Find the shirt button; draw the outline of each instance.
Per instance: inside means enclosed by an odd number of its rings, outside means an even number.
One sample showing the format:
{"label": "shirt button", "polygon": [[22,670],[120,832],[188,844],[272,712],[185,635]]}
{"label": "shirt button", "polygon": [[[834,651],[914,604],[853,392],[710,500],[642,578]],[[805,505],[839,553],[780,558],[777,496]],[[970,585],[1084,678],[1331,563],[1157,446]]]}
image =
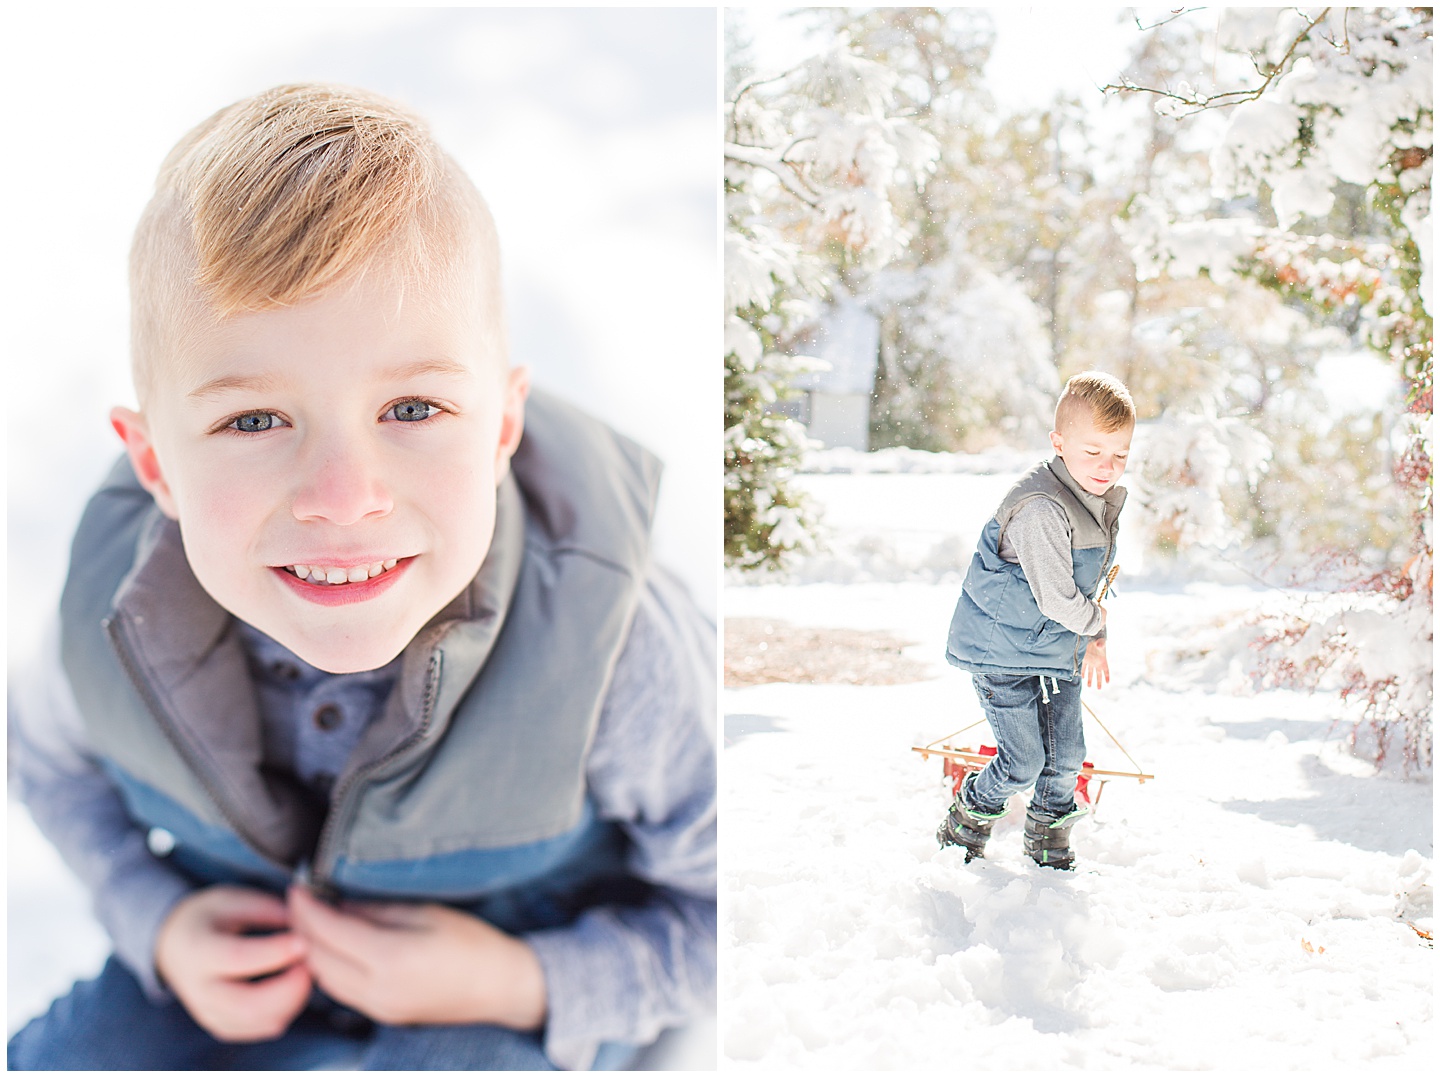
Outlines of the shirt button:
{"label": "shirt button", "polygon": [[342,714],[339,708],[332,704],[326,704],[317,709],[312,716],[315,726],[322,731],[332,731],[342,723]]}
{"label": "shirt button", "polygon": [[292,663],[283,660],[274,664],[272,670],[276,677],[283,681],[292,681],[297,680],[300,676],[300,669]]}
{"label": "shirt button", "polygon": [[158,857],[168,856],[176,846],[176,840],[172,833],[162,828],[154,827],[149,830],[146,837],[146,842],[151,853]]}

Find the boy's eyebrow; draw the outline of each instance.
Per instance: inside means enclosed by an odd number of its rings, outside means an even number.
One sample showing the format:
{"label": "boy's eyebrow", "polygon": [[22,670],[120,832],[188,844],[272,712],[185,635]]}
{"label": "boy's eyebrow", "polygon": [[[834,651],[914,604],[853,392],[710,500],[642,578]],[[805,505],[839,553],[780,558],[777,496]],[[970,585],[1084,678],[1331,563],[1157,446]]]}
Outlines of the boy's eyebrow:
{"label": "boy's eyebrow", "polygon": [[263,375],[255,376],[238,376],[228,375],[209,380],[187,394],[188,399],[202,399],[233,390],[245,390],[255,392],[262,392],[274,386],[273,377]]}
{"label": "boy's eyebrow", "polygon": [[[235,390],[254,392],[265,392],[273,389],[278,382],[272,375],[254,375],[248,376],[226,375],[209,380],[187,394],[189,399],[202,399]],[[386,381],[399,381],[427,374],[436,374],[454,376],[465,376],[472,372],[466,365],[449,359],[438,358],[421,360],[400,365],[383,372],[382,379]]]}
{"label": "boy's eyebrow", "polygon": [[471,373],[471,368],[464,364],[453,360],[442,358],[435,358],[416,361],[389,369],[381,376],[388,380],[401,380],[426,374],[436,374],[456,376],[465,376]]}

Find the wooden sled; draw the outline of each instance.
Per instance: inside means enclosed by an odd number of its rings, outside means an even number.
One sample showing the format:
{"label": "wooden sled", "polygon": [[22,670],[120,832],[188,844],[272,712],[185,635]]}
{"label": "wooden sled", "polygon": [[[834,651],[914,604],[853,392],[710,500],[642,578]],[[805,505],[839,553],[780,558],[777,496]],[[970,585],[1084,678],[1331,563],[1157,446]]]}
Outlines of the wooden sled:
{"label": "wooden sled", "polygon": [[[942,758],[944,777],[951,782],[952,795],[958,794],[960,785],[967,773],[981,770],[997,753],[997,747],[983,744],[976,750],[968,747],[957,748],[948,742],[962,730],[943,738],[924,746],[912,746],[912,751],[919,753],[923,761],[934,755]],[[1155,775],[1137,771],[1118,771],[1094,768],[1093,762],[1086,760],[1077,776],[1076,785],[1076,797],[1092,807],[1097,807],[1107,781],[1119,777],[1135,778],[1140,783],[1154,779]],[[1092,795],[1090,785],[1092,779],[1097,781]]]}

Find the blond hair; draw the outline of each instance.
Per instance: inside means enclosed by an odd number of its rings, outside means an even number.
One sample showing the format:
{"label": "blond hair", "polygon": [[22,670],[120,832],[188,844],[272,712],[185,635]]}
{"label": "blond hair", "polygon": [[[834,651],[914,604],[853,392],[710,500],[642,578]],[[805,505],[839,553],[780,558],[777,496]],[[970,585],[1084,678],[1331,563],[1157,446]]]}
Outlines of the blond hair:
{"label": "blond hair", "polygon": [[1061,433],[1081,412],[1082,408],[1087,410],[1097,430],[1104,433],[1111,433],[1136,422],[1135,406],[1128,390],[1120,380],[1102,372],[1086,371],[1069,378],[1060,396],[1055,410],[1054,429]]}
{"label": "blond hair", "polygon": [[360,277],[377,264],[398,275],[399,282],[478,290],[487,348],[505,356],[504,324],[496,230],[486,203],[457,163],[436,144],[422,121],[377,94],[321,83],[279,86],[221,109],[184,136],[162,163],[154,195],[142,215],[130,251],[132,366],[142,406],[158,360],[177,353],[187,332],[201,321],[296,304]]}

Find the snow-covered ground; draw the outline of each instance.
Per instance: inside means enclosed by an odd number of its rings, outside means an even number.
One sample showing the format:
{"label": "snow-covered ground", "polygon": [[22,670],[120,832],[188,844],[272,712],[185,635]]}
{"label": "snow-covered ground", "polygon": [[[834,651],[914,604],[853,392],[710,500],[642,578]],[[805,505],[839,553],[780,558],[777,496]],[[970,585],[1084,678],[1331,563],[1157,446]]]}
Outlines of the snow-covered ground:
{"label": "snow-covered ground", "polygon": [[[725,616],[775,618],[799,625],[888,631],[916,643],[905,655],[932,665],[933,679],[893,686],[770,684],[724,692],[725,746],[722,776],[725,852],[722,892],[722,1057],[738,1067],[1017,1069],[1144,1067],[1313,1070],[1358,1063],[1417,1063],[1432,1056],[1433,952],[1416,930],[1431,931],[1431,784],[1381,776],[1345,749],[1346,714],[1336,696],[1248,689],[1240,620],[1275,594],[1232,584],[1123,581],[1110,606],[1112,683],[1085,698],[1155,781],[1111,780],[1094,815],[1075,829],[1078,871],[1063,874],[1033,866],[1021,853],[1022,798],[996,828],[987,859],[966,865],[959,851],[938,849],[933,834],[950,798],[937,757],[924,761],[911,749],[982,718],[967,676],[943,664],[943,641],[960,580],[926,553],[972,543],[1015,471],[971,476],[949,474],[811,475],[800,480],[825,506],[835,548],[796,574],[804,583],[728,587]],[[1122,752],[1087,718],[1087,755],[1099,768],[1130,769]],[[965,745],[991,740],[984,725],[956,739]]]}

